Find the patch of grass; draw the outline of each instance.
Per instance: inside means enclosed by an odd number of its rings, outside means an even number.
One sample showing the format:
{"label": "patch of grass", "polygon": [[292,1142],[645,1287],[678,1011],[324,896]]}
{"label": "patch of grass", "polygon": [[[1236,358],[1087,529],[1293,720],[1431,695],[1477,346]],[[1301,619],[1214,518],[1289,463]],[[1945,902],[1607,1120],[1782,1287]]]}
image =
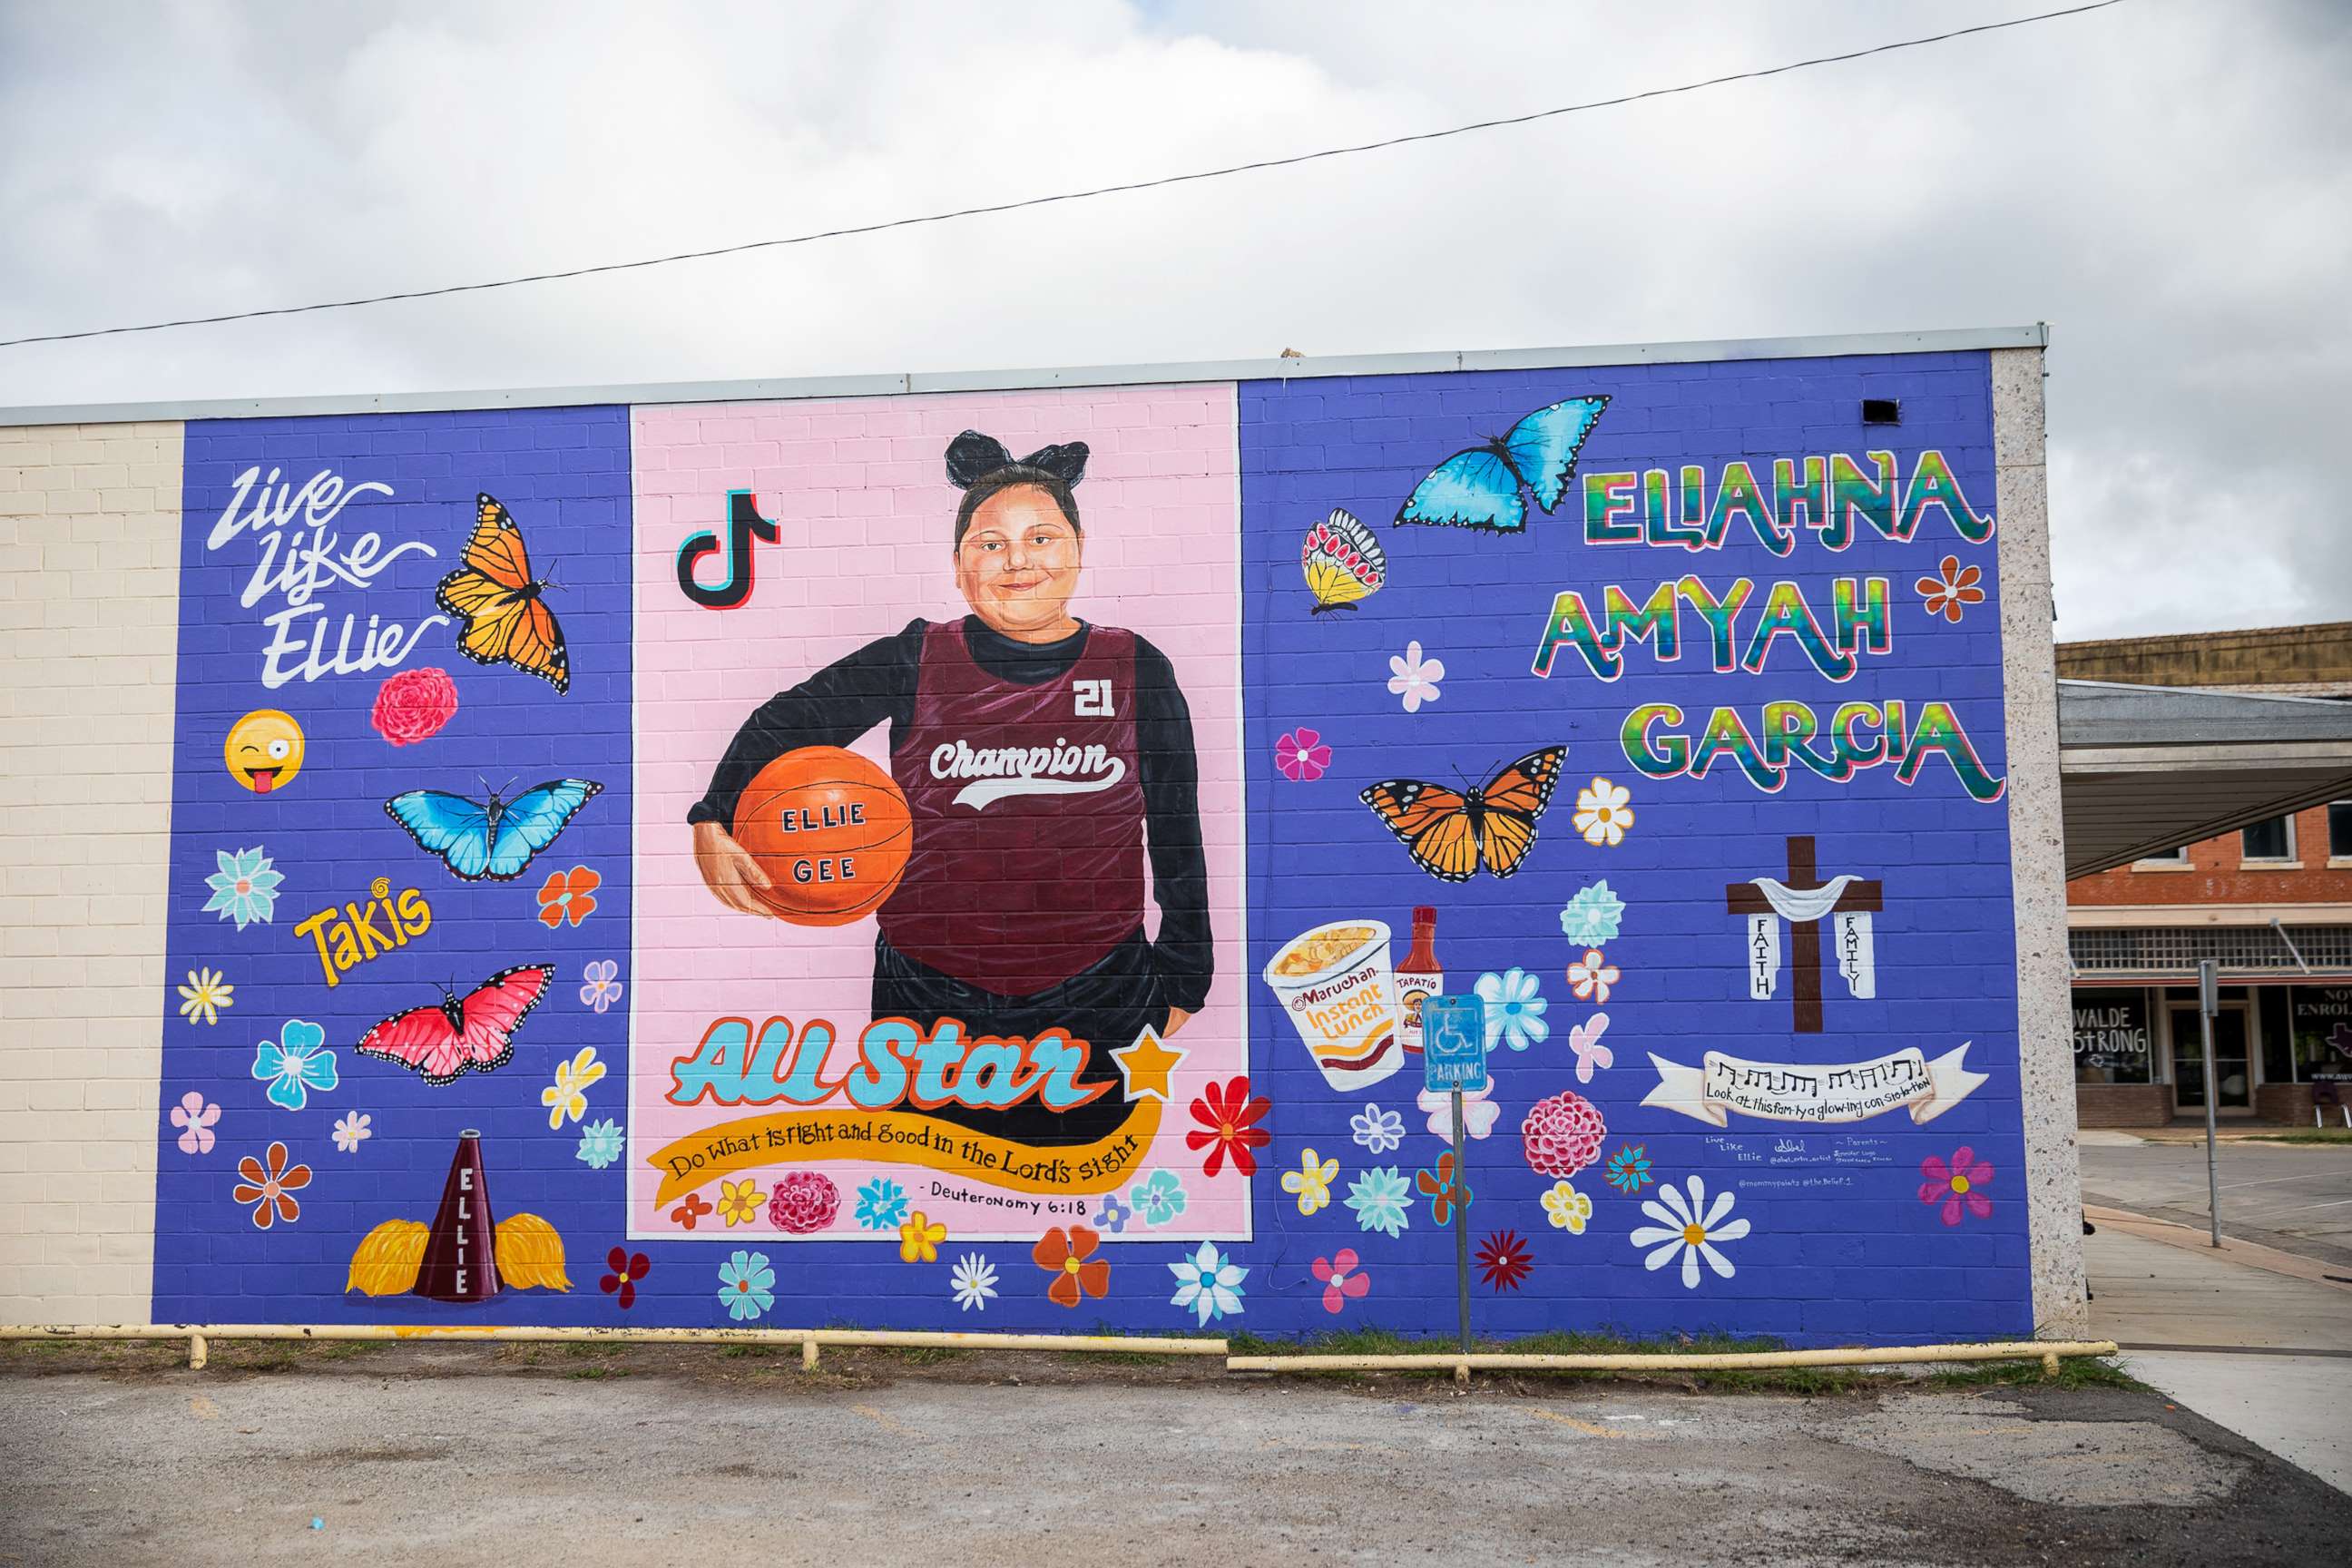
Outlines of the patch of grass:
{"label": "patch of grass", "polygon": [[2332,1128],[2314,1128],[2282,1130],[2278,1131],[2249,1134],[2242,1141],[2312,1145],[2352,1145],[2352,1130],[2339,1126]]}
{"label": "patch of grass", "polygon": [[970,1353],[965,1350],[936,1346],[916,1346],[912,1347],[877,1347],[871,1352],[908,1365],[924,1366],[937,1364],[960,1359]]}
{"label": "patch of grass", "polygon": [[773,1346],[758,1343],[729,1343],[719,1346],[718,1352],[722,1359],[765,1358],[773,1354]]}
{"label": "patch of grass", "polygon": [[2006,1386],[2053,1387],[2069,1389],[2095,1387],[2148,1393],[2148,1386],[2125,1373],[2113,1361],[2104,1358],[2074,1357],[2062,1359],[2057,1376],[2045,1377],[2038,1362],[1989,1363],[1962,1369],[1939,1372],[1924,1380],[1923,1386],[1939,1391]]}
{"label": "patch of grass", "polygon": [[604,1365],[597,1365],[574,1368],[566,1373],[566,1377],[576,1380],[600,1380],[609,1377],[625,1377],[629,1375],[627,1368]]}

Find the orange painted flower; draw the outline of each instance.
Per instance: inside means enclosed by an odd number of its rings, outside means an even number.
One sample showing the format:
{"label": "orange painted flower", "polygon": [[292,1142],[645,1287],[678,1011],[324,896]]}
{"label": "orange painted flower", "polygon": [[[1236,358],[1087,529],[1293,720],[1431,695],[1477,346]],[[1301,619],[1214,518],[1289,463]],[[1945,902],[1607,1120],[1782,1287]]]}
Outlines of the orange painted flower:
{"label": "orange painted flower", "polygon": [[1434,1169],[1423,1169],[1417,1173],[1416,1184],[1420,1192],[1431,1199],[1433,1223],[1441,1226],[1447,1225],[1456,1205],[1466,1209],[1473,1197],[1461,1171],[1457,1171],[1454,1152],[1447,1151],[1440,1154]]}
{"label": "orange painted flower", "polygon": [[1270,1100],[1263,1097],[1251,1099],[1249,1079],[1238,1075],[1221,1086],[1213,1082],[1191,1104],[1191,1114],[1202,1126],[1186,1133],[1186,1146],[1192,1151],[1210,1149],[1203,1168],[1206,1176],[1216,1177],[1228,1156],[1241,1175],[1253,1176],[1256,1168],[1252,1150],[1270,1143],[1271,1132],[1255,1125],[1270,1110]]}
{"label": "orange painted flower", "polygon": [[696,1228],[699,1218],[713,1212],[713,1205],[696,1193],[689,1193],[681,1204],[670,1211],[670,1218],[683,1228],[690,1231]]}
{"label": "orange painted flower", "polygon": [[1047,1230],[1033,1247],[1033,1261],[1054,1277],[1046,1293],[1051,1302],[1067,1308],[1077,1308],[1084,1294],[1100,1298],[1107,1294],[1109,1266],[1107,1259],[1092,1257],[1099,1245],[1099,1234],[1085,1226],[1075,1225]]}
{"label": "orange painted flower", "polygon": [[1947,555],[1940,563],[1940,577],[1920,577],[1914,585],[1925,599],[1927,611],[1932,616],[1939,614],[1955,625],[1961,619],[1962,606],[1985,602],[1986,593],[1979,584],[1982,578],[1980,569],[1973,564],[1963,568],[1956,556]]}
{"label": "orange painted flower", "polygon": [[575,866],[568,873],[551,872],[538,892],[539,920],[552,931],[567,922],[576,927],[598,906],[593,892],[601,885],[601,876],[589,868]]}
{"label": "orange painted flower", "polygon": [[278,1219],[291,1225],[299,1218],[300,1205],[290,1194],[310,1184],[313,1173],[307,1164],[289,1164],[289,1152],[282,1142],[273,1142],[267,1150],[267,1171],[262,1162],[249,1155],[239,1160],[238,1172],[242,1179],[233,1189],[236,1203],[255,1205],[252,1222],[259,1228],[268,1229]]}

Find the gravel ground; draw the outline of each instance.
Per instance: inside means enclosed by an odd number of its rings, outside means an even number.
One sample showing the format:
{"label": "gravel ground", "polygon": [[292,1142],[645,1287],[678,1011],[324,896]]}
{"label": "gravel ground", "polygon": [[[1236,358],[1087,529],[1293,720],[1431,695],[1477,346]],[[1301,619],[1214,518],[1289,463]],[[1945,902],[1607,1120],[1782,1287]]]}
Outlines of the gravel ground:
{"label": "gravel ground", "polygon": [[1465,1394],[1440,1379],[1237,1380],[1217,1369],[1047,1357],[831,1353],[814,1376],[795,1360],[667,1348],[215,1346],[215,1366],[190,1373],[164,1349],[41,1346],[0,1354],[0,1563],[203,1565],[399,1560],[433,1564],[1013,1563],[1354,1562],[1692,1563],[2171,1563],[2340,1562],[2344,1496],[2153,1394],[2116,1388],[1885,1386],[1819,1396],[1686,1392],[1668,1384],[1483,1380]]}

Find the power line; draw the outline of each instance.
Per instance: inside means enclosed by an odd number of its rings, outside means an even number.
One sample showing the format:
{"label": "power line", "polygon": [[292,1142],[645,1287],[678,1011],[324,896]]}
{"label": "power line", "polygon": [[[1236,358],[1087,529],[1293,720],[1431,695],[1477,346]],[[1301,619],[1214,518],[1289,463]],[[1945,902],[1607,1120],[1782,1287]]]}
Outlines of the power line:
{"label": "power line", "polygon": [[1202,181],[1383,150],[1696,91],[2076,16],[2122,4],[2124,0],[2095,0],[2088,4],[1668,87],[1376,141],[1156,178],[688,252],[496,279],[284,307],[0,340],[3,348],[315,312],[480,291],[635,269],[881,232]]}

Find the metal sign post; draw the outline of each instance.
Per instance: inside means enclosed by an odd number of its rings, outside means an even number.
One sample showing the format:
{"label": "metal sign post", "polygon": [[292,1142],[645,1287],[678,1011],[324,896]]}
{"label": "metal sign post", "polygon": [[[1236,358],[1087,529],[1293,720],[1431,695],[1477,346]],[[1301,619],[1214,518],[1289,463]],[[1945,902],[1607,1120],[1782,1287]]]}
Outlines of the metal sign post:
{"label": "metal sign post", "polygon": [[2221,1244],[2218,1215],[2217,1110],[2217,1079],[2214,1055],[2214,1020],[2218,1011],[2218,961],[2205,958],[2199,963],[2199,997],[2202,1047],[2203,1093],[2207,1136],[2210,1247],[2218,1249]]}
{"label": "metal sign post", "polygon": [[1465,1092],[1484,1092],[1488,1087],[1485,1051],[1485,1009],[1483,998],[1474,995],[1429,997],[1423,1004],[1424,1085],[1428,1090],[1450,1094],[1454,1184],[1458,1193],[1452,1205],[1455,1247],[1460,1350],[1466,1356],[1472,1350],[1470,1310]]}

